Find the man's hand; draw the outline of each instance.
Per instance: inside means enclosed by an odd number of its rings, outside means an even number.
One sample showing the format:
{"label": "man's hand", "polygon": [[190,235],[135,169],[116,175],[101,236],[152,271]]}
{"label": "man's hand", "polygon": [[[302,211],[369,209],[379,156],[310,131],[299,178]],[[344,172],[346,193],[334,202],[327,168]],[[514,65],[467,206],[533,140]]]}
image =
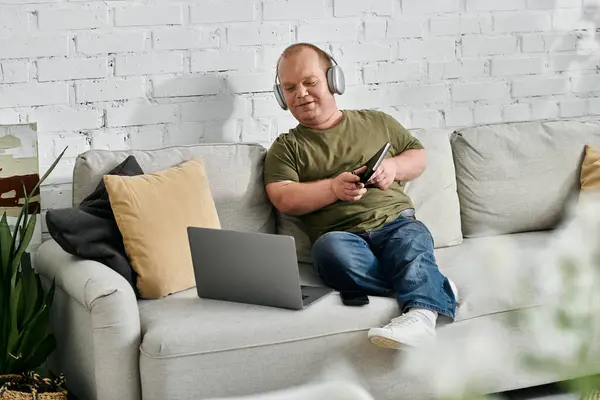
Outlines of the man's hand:
{"label": "man's hand", "polygon": [[393,159],[388,158],[383,160],[383,161],[371,177],[367,183],[375,186],[382,190],[386,190],[394,182],[397,172],[397,164]]}
{"label": "man's hand", "polygon": [[356,175],[361,173],[367,168],[364,166],[354,171],[354,174],[350,172],[343,172],[331,181],[331,187],[337,198],[343,201],[355,201],[360,199],[368,191],[361,182],[360,184],[360,177]]}

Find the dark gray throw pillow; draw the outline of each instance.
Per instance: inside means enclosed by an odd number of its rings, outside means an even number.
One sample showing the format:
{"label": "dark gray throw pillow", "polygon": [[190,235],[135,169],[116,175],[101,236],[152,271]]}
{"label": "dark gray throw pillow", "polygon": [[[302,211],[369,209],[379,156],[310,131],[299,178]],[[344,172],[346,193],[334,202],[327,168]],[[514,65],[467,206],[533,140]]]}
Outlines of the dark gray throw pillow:
{"label": "dark gray throw pillow", "polygon": [[[94,191],[88,196],[76,207],[48,210],[46,214],[46,220],[49,232],[52,238],[68,253],[82,258],[97,261],[109,267],[124,277],[138,295],[136,285],[137,275],[131,266],[125,250],[122,237],[114,217],[105,185],[102,179]],[[139,175],[144,173],[134,156],[130,156],[107,174],[112,175],[132,176]]]}

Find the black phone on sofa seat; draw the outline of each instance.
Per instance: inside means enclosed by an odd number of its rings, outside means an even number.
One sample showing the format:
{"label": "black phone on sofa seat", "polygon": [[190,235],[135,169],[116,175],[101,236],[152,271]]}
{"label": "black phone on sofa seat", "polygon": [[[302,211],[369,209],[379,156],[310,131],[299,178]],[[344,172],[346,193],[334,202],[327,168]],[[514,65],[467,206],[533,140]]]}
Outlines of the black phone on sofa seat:
{"label": "black phone on sofa seat", "polygon": [[364,293],[360,291],[341,291],[340,294],[343,304],[350,306],[361,306],[369,304],[369,300],[368,296]]}

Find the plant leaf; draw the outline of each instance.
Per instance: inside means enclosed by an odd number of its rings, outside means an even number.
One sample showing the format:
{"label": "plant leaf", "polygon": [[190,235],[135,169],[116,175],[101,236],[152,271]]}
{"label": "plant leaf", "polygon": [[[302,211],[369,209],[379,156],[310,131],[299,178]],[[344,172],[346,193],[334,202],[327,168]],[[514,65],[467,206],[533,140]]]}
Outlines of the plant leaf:
{"label": "plant leaf", "polygon": [[[17,225],[16,229],[18,229],[20,243],[23,239],[24,232],[28,223],[30,199],[34,192],[27,194],[25,185],[23,183],[23,193],[25,193],[25,198],[24,203],[22,207],[23,214],[23,218],[22,225]],[[14,236],[17,237],[17,233],[15,230]]]}
{"label": "plant leaf", "polygon": [[57,158],[45,173],[32,190],[31,193],[34,193],[47,178],[54,169],[68,148],[68,146],[66,146]]}
{"label": "plant leaf", "polygon": [[15,249],[17,245],[18,231],[20,226],[21,226],[21,222],[28,211],[27,209],[28,201],[28,194],[27,194],[24,189],[25,198],[25,202],[24,206],[22,206],[18,216],[17,221],[15,227],[15,231],[12,235],[12,237],[10,249],[10,254],[13,255],[15,251]]}
{"label": "plant leaf", "polygon": [[46,336],[32,352],[29,356],[22,360],[23,364],[20,369],[23,371],[29,371],[34,369],[38,367],[43,364],[56,347],[56,341],[54,335],[50,334]]}
{"label": "plant leaf", "polygon": [[33,318],[24,325],[19,339],[16,348],[11,348],[7,362],[6,369],[11,372],[24,372],[34,369],[43,363],[51,352],[55,349],[56,343],[54,336],[47,331],[50,324],[50,305],[52,302],[55,288],[54,281],[41,309],[35,314]]}
{"label": "plant leaf", "polygon": [[19,312],[19,326],[22,326],[27,321],[32,318],[36,310],[36,305],[39,303],[38,298],[43,297],[43,291],[41,297],[38,288],[41,290],[41,285],[36,278],[36,274],[33,270],[31,263],[31,257],[29,253],[25,252],[22,257],[21,263],[22,277],[22,283],[23,287],[21,293],[21,308]]}
{"label": "plant leaf", "polygon": [[55,280],[53,280],[51,286],[48,291],[44,296],[44,293],[42,283],[40,278],[38,274],[35,274],[36,283],[38,292],[37,301],[34,307],[34,313],[29,319],[24,322],[24,326],[29,325],[33,319],[37,317],[41,310],[45,308],[49,308],[52,306],[53,302],[56,285],[55,284]]}
{"label": "plant leaf", "polygon": [[35,273],[34,277],[36,281],[36,287],[37,293],[36,302],[34,306],[34,312],[42,307],[44,303],[45,297],[44,291],[41,279],[39,275]]}
{"label": "plant leaf", "polygon": [[10,264],[11,244],[13,238],[11,234],[9,225],[8,224],[6,212],[4,212],[0,221],[0,252],[1,262],[3,277],[7,277],[11,274],[7,271]]}
{"label": "plant leaf", "polygon": [[0,282],[2,282],[2,288],[0,291],[0,373],[6,367],[7,345],[10,326],[10,313],[9,306],[13,288],[9,285],[10,279],[10,274],[9,270],[10,262],[10,250],[12,239],[10,229],[7,220],[6,212],[5,211],[0,219]]}
{"label": "plant leaf", "polygon": [[[17,277],[21,261],[19,256],[15,250],[18,236],[24,237],[24,233],[19,234],[21,220],[25,221],[23,224],[27,223],[29,196],[26,192],[26,188],[23,188],[25,196],[24,204],[21,208],[15,229],[13,233],[12,240],[10,248],[10,258],[8,266],[9,266],[10,274],[7,276],[10,276],[11,287],[15,287]],[[19,243],[19,250],[22,246],[23,242],[22,239]]]}
{"label": "plant leaf", "polygon": [[49,326],[50,310],[45,304],[41,310],[29,321],[23,327],[23,336],[16,350],[18,354],[25,354],[26,357],[33,353],[38,346],[49,334],[48,329]]}
{"label": "plant leaf", "polygon": [[[47,294],[45,299],[45,303],[48,308],[51,308],[53,304],[55,290],[56,288],[56,283],[55,278],[54,278]],[[41,284],[40,282],[40,286],[41,288]]]}
{"label": "plant leaf", "polygon": [[[17,349],[20,337],[18,323],[17,325],[18,317],[18,304],[20,300],[20,295],[22,288],[22,281],[18,279],[15,285],[13,293],[11,297],[10,302],[9,325],[8,329],[7,354],[18,354]],[[10,357],[8,357],[8,361],[10,365]]]}
{"label": "plant leaf", "polygon": [[14,255],[13,264],[12,263],[13,276],[12,278],[14,282],[16,275],[16,273],[21,262],[21,258],[26,249],[29,245],[34,232],[37,218],[36,214],[32,214],[28,222],[23,238],[20,242],[18,247]]}

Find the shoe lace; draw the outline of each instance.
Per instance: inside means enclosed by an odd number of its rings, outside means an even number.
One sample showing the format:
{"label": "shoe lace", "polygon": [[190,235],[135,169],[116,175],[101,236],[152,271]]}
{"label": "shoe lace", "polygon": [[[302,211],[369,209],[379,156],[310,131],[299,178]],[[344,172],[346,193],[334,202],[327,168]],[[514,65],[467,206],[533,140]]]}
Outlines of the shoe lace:
{"label": "shoe lace", "polygon": [[389,324],[384,327],[387,328],[398,328],[409,325],[419,322],[417,318],[413,316],[405,314],[391,320]]}

